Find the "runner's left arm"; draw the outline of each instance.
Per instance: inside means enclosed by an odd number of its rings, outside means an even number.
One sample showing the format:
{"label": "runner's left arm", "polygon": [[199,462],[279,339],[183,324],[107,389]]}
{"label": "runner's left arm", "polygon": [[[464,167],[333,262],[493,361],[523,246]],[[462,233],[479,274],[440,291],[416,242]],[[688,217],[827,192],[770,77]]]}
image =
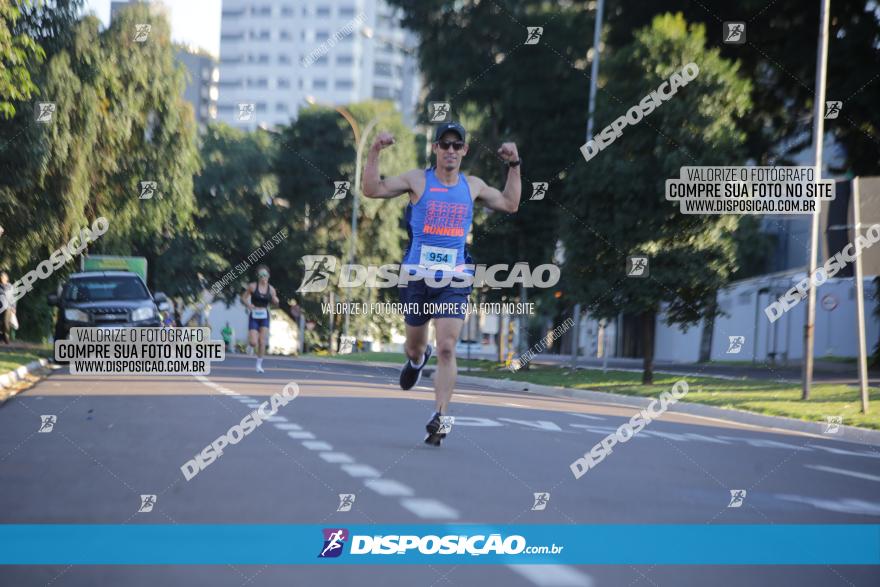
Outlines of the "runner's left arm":
{"label": "runner's left arm", "polygon": [[272,286],[270,286],[272,299],[272,303],[276,305],[280,305],[279,299],[276,292],[275,288]]}
{"label": "runner's left arm", "polygon": [[[482,180],[478,178],[478,192],[476,198],[482,200],[483,204],[490,209],[514,214],[518,210],[521,196],[521,183],[520,166],[508,167],[506,183],[502,192],[488,185]],[[506,162],[520,160],[515,143],[503,143],[497,153]]]}

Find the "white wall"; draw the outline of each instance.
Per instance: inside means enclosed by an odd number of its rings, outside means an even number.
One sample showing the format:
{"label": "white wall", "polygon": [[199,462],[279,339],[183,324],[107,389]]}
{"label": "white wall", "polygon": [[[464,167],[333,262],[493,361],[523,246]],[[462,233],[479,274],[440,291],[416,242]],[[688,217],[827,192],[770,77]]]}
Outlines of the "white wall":
{"label": "white wall", "polygon": [[244,307],[240,300],[236,298],[232,305],[228,307],[225,302],[216,301],[210,305],[210,311],[208,315],[208,324],[212,330],[212,338],[222,340],[221,332],[227,321],[234,330],[233,339],[234,343],[246,343],[247,339],[247,334],[248,318]]}
{"label": "white wall", "polygon": [[[736,284],[734,288],[719,295],[719,303],[731,313],[731,318],[717,318],[713,337],[712,360],[751,360],[755,352],[758,361],[763,361],[775,350],[778,359],[803,360],[803,334],[806,306],[805,299],[772,324],[764,313],[764,308],[778,297],[778,293],[769,292],[759,295],[757,333],[755,329],[755,295],[757,290],[768,285],[767,281],[751,280]],[[852,278],[831,279],[816,290],[817,301],[814,348],[814,356],[856,357],[858,353],[856,334],[856,314],[854,282]],[[873,314],[876,304],[873,300],[874,287],[873,277],[864,279],[866,334],[867,349],[870,354],[877,340],[880,325]],[[746,343],[740,355],[727,354],[729,334],[746,336]],[[794,273],[769,283],[780,291],[797,283],[805,274]],[[822,299],[830,294],[837,299],[837,307],[830,312],[822,308]]]}
{"label": "white wall", "polygon": [[[774,323],[770,322],[763,309],[806,275],[802,272],[790,271],[737,282],[718,294],[719,307],[728,315],[716,317],[713,333],[711,361],[750,361],[755,357],[759,363],[770,359],[769,353],[775,353],[777,362],[803,360],[803,334],[806,300],[799,303]],[[854,280],[850,278],[831,279],[818,288],[814,348],[814,357],[856,357],[858,353]],[[704,323],[699,323],[685,332],[679,326],[667,326],[660,315],[657,320],[655,342],[655,359],[661,361],[698,362]],[[880,334],[880,323],[874,315],[875,310],[873,276],[864,278],[867,353],[871,354]],[[582,321],[580,356],[596,357],[597,323],[588,318]],[[728,354],[729,336],[745,336],[745,343],[739,354]],[[609,356],[615,356],[616,338],[612,322],[609,328]],[[837,307],[831,311],[823,310],[822,299],[830,295],[837,299]],[[758,291],[765,288],[769,290],[758,295]],[[756,301],[757,305],[757,331],[756,326]]]}
{"label": "white wall", "polygon": [[660,314],[657,319],[655,329],[655,350],[654,354],[655,360],[682,362],[698,362],[700,346],[704,325],[702,321],[698,324],[691,327],[685,333],[679,326],[666,326],[664,315]]}
{"label": "white wall", "polygon": [[[242,343],[247,345],[247,334],[248,318],[244,306],[237,297],[231,305],[218,301],[211,303],[207,321],[212,330],[212,339],[222,340],[221,332],[228,321],[233,330],[233,344]],[[299,346],[299,329],[290,317],[285,314],[283,310],[273,309],[271,315],[269,345],[269,352],[281,354],[297,354]]]}

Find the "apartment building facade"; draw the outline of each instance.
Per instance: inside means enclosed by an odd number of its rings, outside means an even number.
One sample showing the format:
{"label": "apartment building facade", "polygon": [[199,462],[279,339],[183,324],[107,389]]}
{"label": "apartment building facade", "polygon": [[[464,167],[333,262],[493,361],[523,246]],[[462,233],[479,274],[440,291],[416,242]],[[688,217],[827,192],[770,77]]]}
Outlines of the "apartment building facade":
{"label": "apartment building facade", "polygon": [[288,123],[300,109],[314,103],[337,105],[374,98],[394,101],[408,122],[412,122],[419,89],[415,52],[415,36],[400,26],[400,13],[380,0],[224,0],[222,6],[218,119],[233,126],[250,129]]}

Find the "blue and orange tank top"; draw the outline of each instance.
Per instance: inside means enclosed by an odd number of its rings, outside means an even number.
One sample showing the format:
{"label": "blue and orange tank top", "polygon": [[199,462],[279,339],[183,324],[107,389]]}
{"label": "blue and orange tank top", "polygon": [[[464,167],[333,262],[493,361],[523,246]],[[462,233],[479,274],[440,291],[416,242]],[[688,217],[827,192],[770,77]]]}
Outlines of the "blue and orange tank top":
{"label": "blue and orange tank top", "polygon": [[457,184],[450,186],[443,185],[436,176],[433,169],[426,169],[425,174],[425,189],[417,203],[408,205],[405,212],[409,244],[404,256],[403,265],[411,272],[421,275],[437,272],[474,275],[473,267],[465,267],[470,261],[466,249],[466,239],[473,220],[473,202],[468,184],[464,175],[459,172]]}

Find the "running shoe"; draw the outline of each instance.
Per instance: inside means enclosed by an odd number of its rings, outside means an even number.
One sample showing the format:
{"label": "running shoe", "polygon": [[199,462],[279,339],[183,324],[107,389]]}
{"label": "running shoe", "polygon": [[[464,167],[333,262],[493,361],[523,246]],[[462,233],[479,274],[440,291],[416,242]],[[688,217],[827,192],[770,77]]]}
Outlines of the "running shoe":
{"label": "running shoe", "polygon": [[414,387],[419,381],[421,377],[423,368],[424,368],[432,354],[432,346],[427,344],[424,357],[421,367],[417,368],[413,367],[409,358],[401,370],[399,381],[400,387],[404,390],[408,390]]}
{"label": "running shoe", "polygon": [[426,429],[427,435],[424,441],[427,444],[439,447],[442,440],[448,435],[445,433],[439,433],[441,426],[441,414],[437,411],[428,423],[427,422]]}

